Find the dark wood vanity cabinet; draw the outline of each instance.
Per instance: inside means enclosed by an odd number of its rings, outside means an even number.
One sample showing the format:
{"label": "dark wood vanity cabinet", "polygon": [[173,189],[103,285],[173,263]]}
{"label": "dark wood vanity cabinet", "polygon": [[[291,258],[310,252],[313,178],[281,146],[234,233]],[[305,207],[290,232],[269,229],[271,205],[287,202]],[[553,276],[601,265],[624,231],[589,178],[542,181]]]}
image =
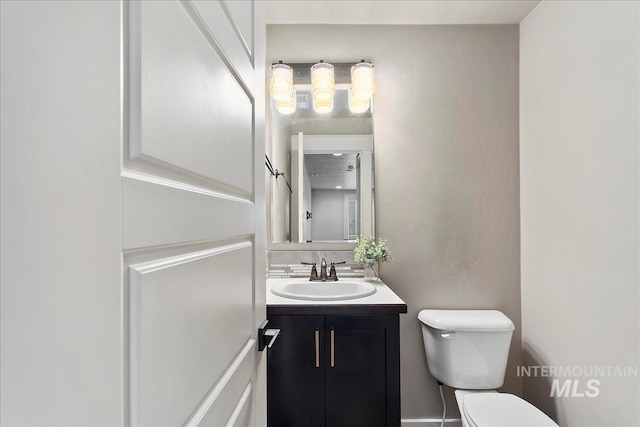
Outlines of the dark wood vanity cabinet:
{"label": "dark wood vanity cabinet", "polygon": [[399,314],[273,314],[269,313],[269,328],[280,328],[280,336],[268,353],[267,384],[268,427],[400,427],[400,372],[399,349]]}
{"label": "dark wood vanity cabinet", "polygon": [[267,414],[269,427],[307,427],[325,426],[324,400],[325,396],[324,379],[324,316],[312,315],[286,316],[269,316],[269,328],[280,328],[280,335],[272,348],[268,349],[267,362]]}

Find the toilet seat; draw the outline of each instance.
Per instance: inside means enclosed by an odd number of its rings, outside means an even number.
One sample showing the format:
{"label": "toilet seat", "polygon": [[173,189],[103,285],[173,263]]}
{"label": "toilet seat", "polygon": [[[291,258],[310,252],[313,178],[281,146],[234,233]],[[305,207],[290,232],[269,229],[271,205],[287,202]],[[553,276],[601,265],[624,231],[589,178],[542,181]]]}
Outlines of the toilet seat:
{"label": "toilet seat", "polygon": [[506,393],[470,393],[463,396],[463,416],[472,427],[483,427],[487,426],[496,427],[557,427],[558,425],[549,417],[537,408],[526,401],[514,395]]}

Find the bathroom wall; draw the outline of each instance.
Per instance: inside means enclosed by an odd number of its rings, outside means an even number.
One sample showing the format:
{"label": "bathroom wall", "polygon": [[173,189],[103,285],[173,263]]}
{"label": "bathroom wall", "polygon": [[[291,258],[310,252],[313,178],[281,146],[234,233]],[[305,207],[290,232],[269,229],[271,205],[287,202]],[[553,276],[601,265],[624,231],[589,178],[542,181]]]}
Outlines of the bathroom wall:
{"label": "bathroom wall", "polygon": [[10,2],[0,1],[0,172],[0,339],[0,426],[114,426],[124,424],[123,348],[122,235],[120,216],[123,209],[120,178],[122,121],[121,101],[121,5],[115,2]]}
{"label": "bathroom wall", "polygon": [[[521,394],[521,379],[516,376],[516,366],[520,364],[520,267],[518,157],[518,26],[348,26],[267,26],[267,62],[280,60],[296,62],[372,60],[376,68],[376,89],[374,115],[376,187],[376,235],[388,240],[394,259],[381,267],[381,278],[408,303],[408,314],[401,316],[402,419],[438,419],[443,412],[435,380],[428,373],[417,315],[422,308],[494,308],[504,311],[516,324],[505,387],[507,391]],[[451,390],[446,389],[450,417],[458,414]]]}
{"label": "bathroom wall", "polygon": [[[563,426],[639,426],[639,378],[589,374],[593,367],[639,367],[638,195],[640,91],[639,78],[640,2],[568,2],[546,1],[539,4],[521,23],[520,60],[521,79],[520,128],[523,364],[577,368],[572,375],[528,376],[524,378],[524,396],[552,416]],[[550,397],[553,380],[563,384],[569,379],[578,381],[566,397]],[[595,397],[577,397],[587,390],[588,380],[600,381]]]}

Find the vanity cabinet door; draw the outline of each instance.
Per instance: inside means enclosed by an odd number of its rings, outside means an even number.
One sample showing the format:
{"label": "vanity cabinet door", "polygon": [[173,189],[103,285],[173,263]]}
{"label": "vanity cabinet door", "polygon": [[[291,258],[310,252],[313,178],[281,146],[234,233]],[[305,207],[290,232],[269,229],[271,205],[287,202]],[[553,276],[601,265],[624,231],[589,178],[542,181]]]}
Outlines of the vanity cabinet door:
{"label": "vanity cabinet door", "polygon": [[323,346],[324,334],[324,315],[275,315],[269,317],[269,328],[277,328],[281,331],[277,340],[269,351],[267,359],[267,408],[268,426],[273,427],[325,427],[325,386],[324,351]]}
{"label": "vanity cabinet door", "polygon": [[280,328],[280,336],[269,351],[267,365],[267,414],[269,427],[400,427],[400,383],[398,315],[269,315],[269,328]]}
{"label": "vanity cabinet door", "polygon": [[325,316],[325,406],[326,426],[337,427],[400,427],[399,356],[398,315],[362,316],[351,315],[349,316]]}

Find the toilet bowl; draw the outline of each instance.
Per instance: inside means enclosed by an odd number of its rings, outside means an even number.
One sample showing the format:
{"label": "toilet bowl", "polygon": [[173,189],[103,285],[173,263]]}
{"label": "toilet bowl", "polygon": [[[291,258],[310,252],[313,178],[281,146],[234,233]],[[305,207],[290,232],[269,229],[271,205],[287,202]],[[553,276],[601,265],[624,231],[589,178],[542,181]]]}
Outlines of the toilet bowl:
{"label": "toilet bowl", "polygon": [[509,348],[514,326],[512,321],[500,311],[492,310],[422,310],[417,317],[421,323],[427,361],[430,372],[440,382],[456,389],[455,396],[460,412],[463,427],[529,427],[558,426],[553,420],[533,405],[517,396],[506,393],[499,393],[493,389],[503,386]]}

